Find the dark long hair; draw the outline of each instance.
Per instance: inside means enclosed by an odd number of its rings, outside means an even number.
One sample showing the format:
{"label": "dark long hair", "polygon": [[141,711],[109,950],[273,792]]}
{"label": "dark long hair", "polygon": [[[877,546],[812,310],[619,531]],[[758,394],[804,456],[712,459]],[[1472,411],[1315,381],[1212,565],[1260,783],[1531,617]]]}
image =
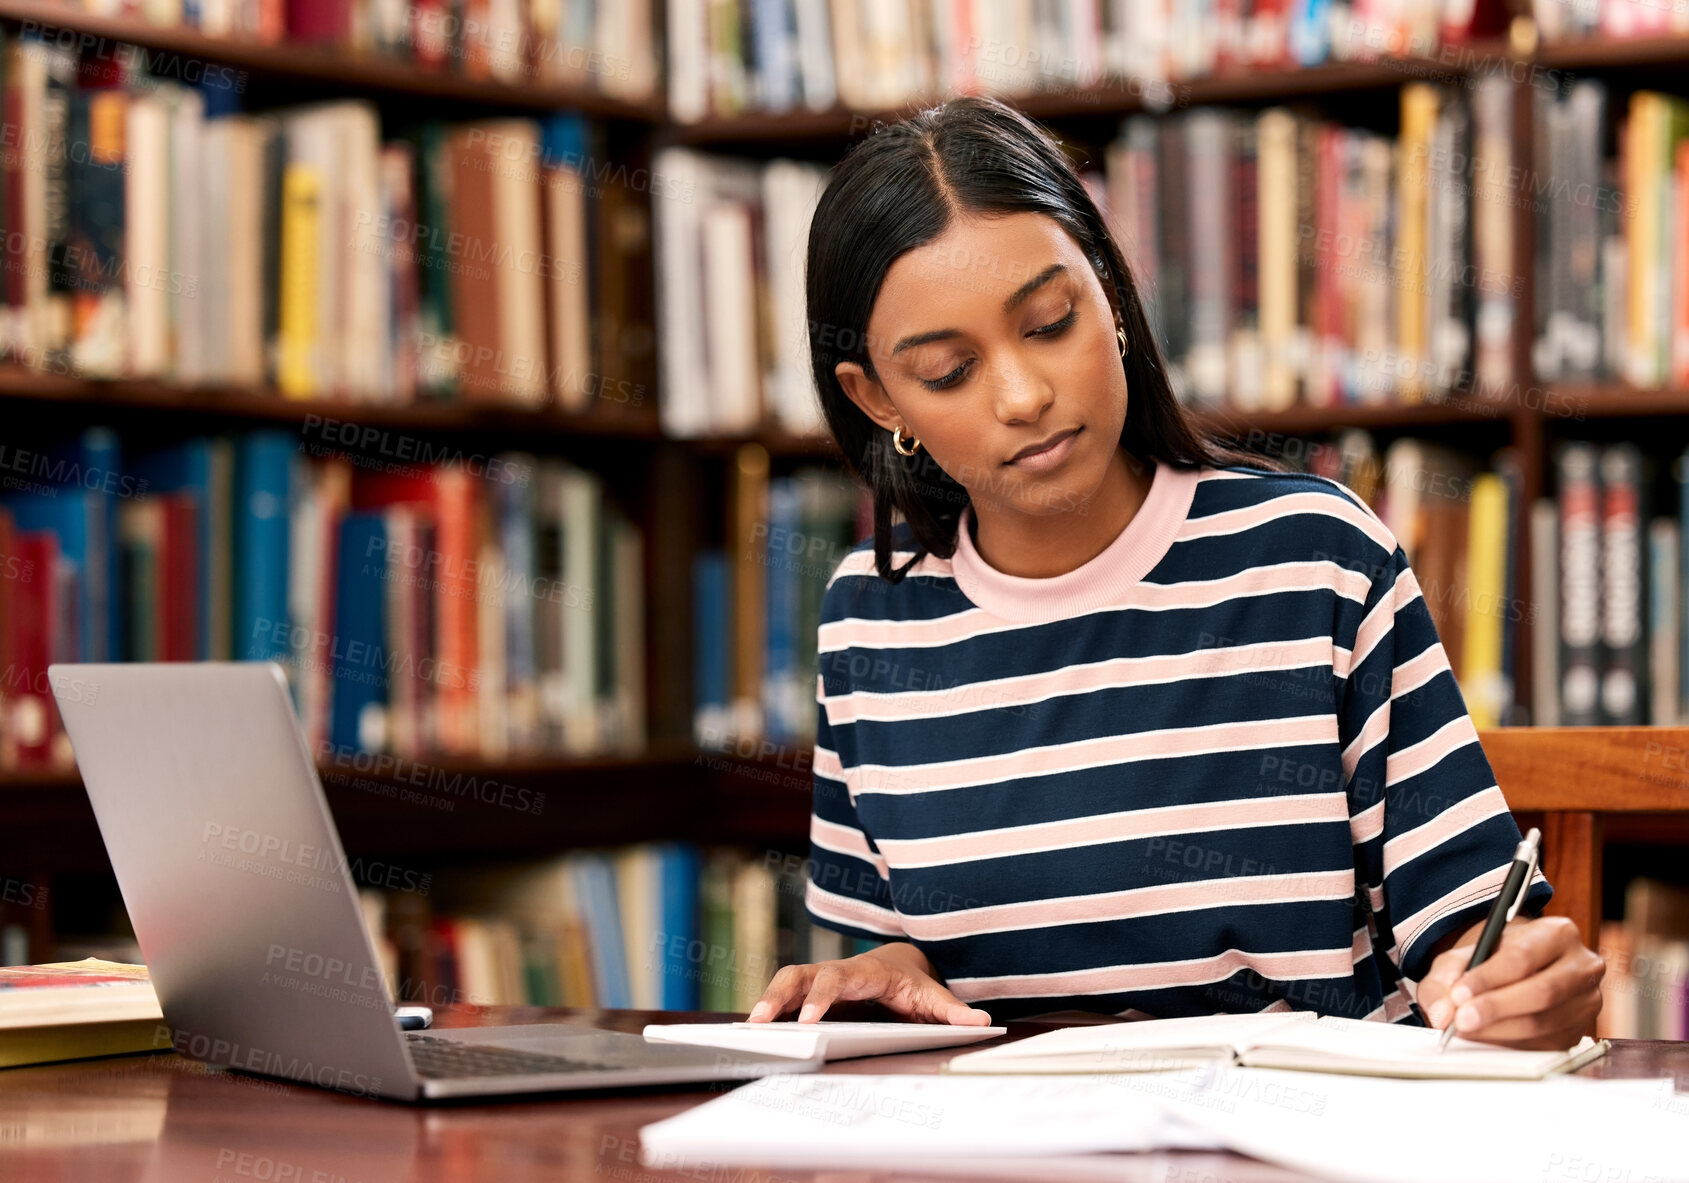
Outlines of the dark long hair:
{"label": "dark long hair", "polygon": [[[927,552],[946,559],[954,553],[959,516],[969,499],[963,487],[931,461],[924,449],[907,458],[894,451],[890,433],[875,423],[847,396],[834,371],[839,361],[857,361],[877,381],[867,350],[867,324],[885,274],[898,257],[941,236],[958,214],[1040,213],[1054,219],[1080,247],[1101,281],[1110,306],[1127,337],[1128,410],[1120,441],[1131,457],[1181,468],[1234,464],[1279,468],[1264,457],[1223,445],[1194,424],[1174,395],[1129,269],[1094,202],[1058,144],[1032,120],[996,98],[960,96],[880,129],[854,146],[833,171],[813,215],[807,250],[806,295],[813,372],[826,422],[838,444],[873,495],[875,560],[879,575],[896,583]],[[892,507],[902,513],[917,546],[905,567],[892,569]]]}

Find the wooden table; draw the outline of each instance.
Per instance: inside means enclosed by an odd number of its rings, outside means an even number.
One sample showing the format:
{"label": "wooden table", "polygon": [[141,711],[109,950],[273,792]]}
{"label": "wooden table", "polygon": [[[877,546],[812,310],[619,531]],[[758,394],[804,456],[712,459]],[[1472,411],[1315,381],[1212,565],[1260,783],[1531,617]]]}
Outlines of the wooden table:
{"label": "wooden table", "polygon": [[[690,1180],[694,1183],[776,1183],[823,1180],[827,1183],[961,1177],[909,1171],[767,1171],[726,1164],[694,1164],[679,1171],[649,1170],[639,1162],[639,1127],[717,1096],[720,1086],[672,1087],[508,1102],[413,1107],[214,1071],[172,1054],[157,1054],[0,1070],[0,1180],[24,1183],[382,1183],[556,1180],[631,1183]],[[1050,1160],[1038,1177],[1130,1180],[1157,1183],[1287,1183],[1307,1176],[1227,1153],[1170,1151],[1085,1160]],[[1674,1077],[1677,1089],[1689,1091],[1689,1042],[1622,1040],[1583,1073],[1594,1077]],[[442,1011],[439,1026],[573,1019],[635,1033],[649,1021],[710,1021],[730,1016],[627,1011],[605,1012],[508,1008],[492,1011]],[[952,1050],[839,1062],[827,1070],[842,1073],[933,1073]],[[1003,1042],[1050,1028],[1047,1022],[1013,1023]]]}

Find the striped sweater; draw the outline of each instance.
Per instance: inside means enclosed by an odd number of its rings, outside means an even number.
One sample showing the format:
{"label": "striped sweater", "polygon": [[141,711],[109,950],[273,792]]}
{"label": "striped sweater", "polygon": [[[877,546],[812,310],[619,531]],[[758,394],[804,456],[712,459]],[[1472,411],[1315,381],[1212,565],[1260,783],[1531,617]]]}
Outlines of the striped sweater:
{"label": "striped sweater", "polygon": [[[924,557],[899,584],[877,575],[870,541],[846,555],[828,582],[821,615],[808,912],[816,922],[852,936],[913,942],[957,996],[1001,1019],[1070,1007],[1138,1018],[1294,1009],[1426,1026],[1408,985],[1427,973],[1436,940],[1481,921],[1500,889],[1520,834],[1497,786],[1414,574],[1394,536],[1358,497],[1331,479],[1242,467],[1179,469],[1160,463],[1138,514],[1105,550],[1075,570],[1049,579],[1009,576],[987,565],[974,547],[965,509],[953,558]],[[1521,913],[1538,916],[1553,890],[1537,871]],[[913,555],[906,525],[898,526],[896,565]]]}

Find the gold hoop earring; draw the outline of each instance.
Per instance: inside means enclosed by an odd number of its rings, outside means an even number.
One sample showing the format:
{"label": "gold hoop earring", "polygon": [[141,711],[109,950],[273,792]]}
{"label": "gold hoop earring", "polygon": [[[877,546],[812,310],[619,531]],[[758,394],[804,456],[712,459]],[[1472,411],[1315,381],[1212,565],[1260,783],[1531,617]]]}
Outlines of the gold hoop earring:
{"label": "gold hoop earring", "polygon": [[900,424],[894,431],[892,437],[894,448],[899,454],[907,457],[914,456],[920,445],[918,438],[908,437],[907,442],[909,446],[905,449],[904,427]]}
{"label": "gold hoop earring", "polygon": [[1119,341],[1119,346],[1120,354],[1123,359],[1126,357],[1128,349],[1127,342],[1123,327],[1117,325],[1117,337]]}

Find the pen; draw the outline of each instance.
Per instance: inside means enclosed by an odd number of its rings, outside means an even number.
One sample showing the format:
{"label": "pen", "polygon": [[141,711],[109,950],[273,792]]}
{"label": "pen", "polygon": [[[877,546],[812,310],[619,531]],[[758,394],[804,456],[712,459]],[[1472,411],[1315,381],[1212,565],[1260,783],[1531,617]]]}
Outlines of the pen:
{"label": "pen", "polygon": [[[1490,957],[1499,943],[1503,929],[1516,915],[1523,901],[1529,879],[1535,869],[1540,853],[1540,831],[1533,826],[1516,848],[1508,876],[1500,893],[1493,903],[1486,922],[1465,972],[1477,967]],[[1438,1046],[1439,1053],[1445,1049],[1456,1029],[1453,1014],[1443,1031]]]}

